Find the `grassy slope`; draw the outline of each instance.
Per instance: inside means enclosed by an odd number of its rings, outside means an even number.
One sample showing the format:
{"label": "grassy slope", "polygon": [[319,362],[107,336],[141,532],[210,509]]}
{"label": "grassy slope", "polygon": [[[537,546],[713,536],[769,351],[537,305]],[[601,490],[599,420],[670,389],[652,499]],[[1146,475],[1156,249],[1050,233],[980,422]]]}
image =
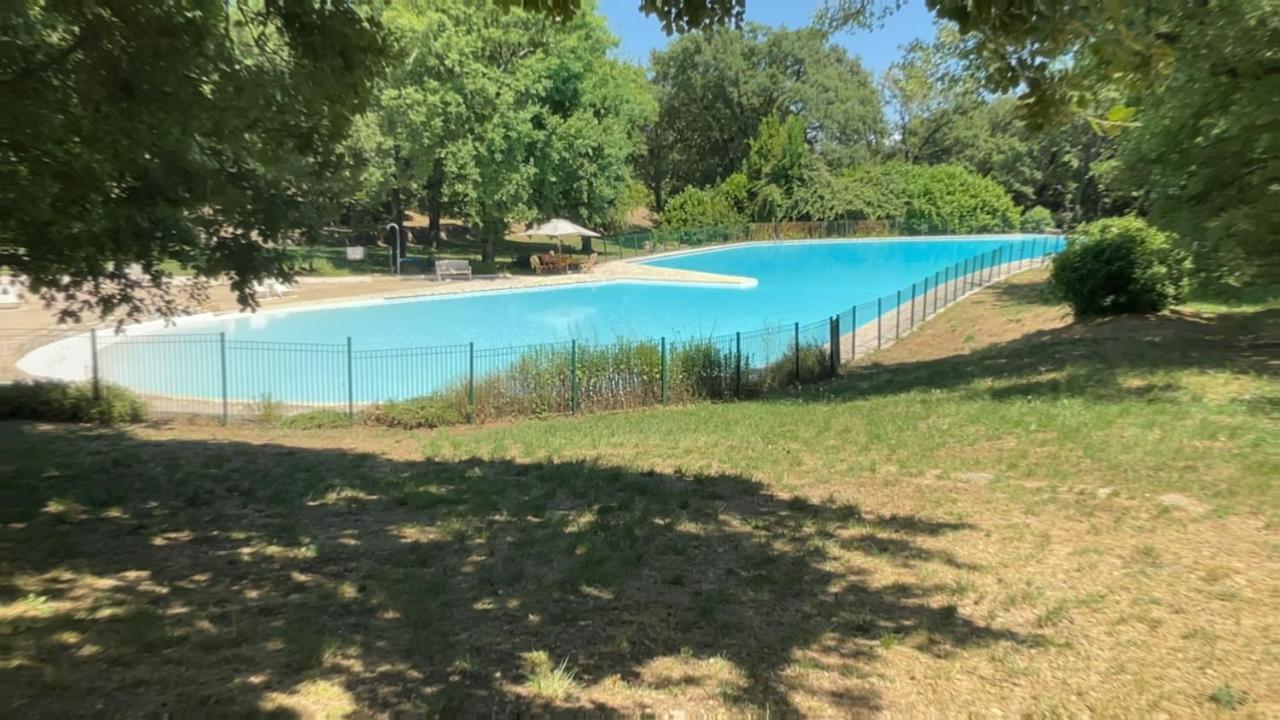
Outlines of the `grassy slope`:
{"label": "grassy slope", "polygon": [[317,716],[405,709],[425,714],[512,716],[521,708],[632,714],[644,708],[781,716],[984,714],[1135,716],[1226,714],[1260,718],[1280,714],[1280,525],[1277,310],[1214,316],[1182,314],[1071,325],[1060,307],[1042,301],[1038,277],[1026,275],[950,309],[915,334],[839,380],[796,397],[415,434],[359,429],[324,431],[173,426],[115,432],[15,423],[0,429],[0,705],[47,717],[76,712],[203,714],[261,710]]}

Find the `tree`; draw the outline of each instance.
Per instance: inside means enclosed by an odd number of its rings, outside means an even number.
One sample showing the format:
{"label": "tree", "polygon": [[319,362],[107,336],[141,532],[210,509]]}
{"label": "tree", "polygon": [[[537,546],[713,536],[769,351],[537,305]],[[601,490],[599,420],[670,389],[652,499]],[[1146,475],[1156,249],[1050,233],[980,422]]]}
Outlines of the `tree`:
{"label": "tree", "polygon": [[[388,5],[383,18],[405,47],[413,49],[405,63],[393,69],[379,90],[377,104],[352,142],[365,170],[360,197],[364,202],[384,203],[405,194],[406,201],[425,204],[434,223],[445,208],[479,226],[482,260],[492,263],[510,224],[542,216],[564,215],[589,226],[607,224],[630,179],[630,164],[641,143],[641,128],[657,111],[640,69],[607,57],[616,43],[599,14],[585,10],[562,22],[516,9],[509,12],[468,0],[399,0]],[[386,160],[398,146],[406,159],[402,172]]]}
{"label": "tree", "polygon": [[757,221],[776,222],[793,216],[792,197],[818,162],[806,141],[804,126],[798,117],[792,116],[784,120],[770,114],[761,124],[757,136],[751,141],[747,156],[742,165],[752,206],[752,218]]}
{"label": "tree", "polygon": [[[11,3],[0,18],[0,93],[0,245],[0,263],[20,272],[70,319],[89,313],[135,317],[152,313],[171,314],[202,295],[199,283],[186,298],[173,291],[165,262],[186,263],[205,279],[228,272],[241,303],[251,304],[253,279],[290,273],[280,242],[315,230],[328,208],[329,180],[342,160],[336,150],[350,127],[350,117],[367,102],[388,51],[378,23],[360,4],[316,2],[158,3],[147,0],[112,0],[92,3]],[[140,265],[145,280],[129,267]]]}
{"label": "tree", "polygon": [[[609,223],[632,178],[631,167],[643,144],[642,129],[654,119],[657,107],[641,68],[606,57],[616,43],[599,15],[581,16],[580,28],[556,36],[560,39],[546,54],[546,88],[537,104],[533,123],[540,128],[540,141],[534,146],[532,161],[535,168],[532,203],[541,217],[564,216],[589,227],[600,228]],[[583,237],[582,252],[592,252],[591,238]]]}
{"label": "tree", "polygon": [[[640,9],[647,14],[657,17],[668,34],[675,32],[683,33],[707,27],[741,23],[746,0],[638,0]],[[528,11],[550,15],[563,19],[575,16],[593,0],[500,0],[506,7],[521,7]]]}
{"label": "tree", "polygon": [[1248,284],[1280,281],[1280,108],[1276,107],[1280,89],[1280,2],[1263,1],[1210,4],[1214,11],[1179,36],[1177,60],[1160,92],[1135,100],[1137,126],[1120,133],[1116,183],[1143,197],[1156,224],[1176,232],[1192,255],[1199,285],[1232,292]]}
{"label": "tree", "polygon": [[[343,195],[380,205],[392,189],[411,195],[424,185],[433,218],[438,218],[448,201],[474,193],[475,188],[448,187],[449,177],[477,178],[468,164],[484,153],[450,137],[460,103],[442,86],[399,84],[402,93],[379,96],[383,120],[395,116],[397,124],[351,121],[368,106],[403,28],[384,33],[381,19],[413,20],[396,14],[401,7],[422,18],[440,3],[394,3],[384,16],[381,3],[308,0],[43,2],[14,0],[0,16],[0,100],[6,109],[0,124],[0,264],[23,274],[71,319],[83,314],[170,315],[202,299],[203,282],[190,283],[185,299],[174,292],[168,268],[177,262],[205,279],[229,274],[241,304],[253,305],[252,280],[292,274],[284,244],[311,235],[342,209]],[[643,10],[660,18],[670,33],[741,21],[742,0],[643,0]],[[568,18],[595,6],[583,0],[498,0],[501,6],[525,8],[534,14]],[[447,57],[449,48],[405,44],[404,70],[420,72],[423,59]],[[441,139],[435,153],[420,153],[428,144],[403,142],[406,137]],[[491,10],[485,3],[465,3],[477,12]]]}
{"label": "tree", "polygon": [[799,117],[808,139],[821,156],[839,168],[870,158],[884,133],[879,98],[871,78],[857,61],[815,29],[775,30],[753,24],[742,30],[713,30],[683,36],[653,57],[653,80],[657,89],[659,108],[657,127],[651,131],[647,178],[656,199],[691,185],[702,187],[714,185],[738,170],[763,120],[770,115],[787,114]]}
{"label": "tree", "polygon": [[[1274,106],[1280,69],[1274,49],[1280,45],[1280,0],[1208,0],[1190,3],[1171,0],[1137,3],[1090,0],[1069,3],[1032,0],[930,0],[937,16],[956,22],[961,33],[972,38],[974,55],[988,91],[1020,93],[1025,118],[1046,127],[1077,116],[1115,136],[1120,150],[1115,163],[1103,161],[1097,173],[1107,180],[1130,179],[1129,190],[1150,204],[1150,216],[1159,226],[1181,230],[1182,242],[1189,243],[1201,281],[1232,285],[1280,277],[1280,250],[1274,240],[1280,233],[1280,164],[1276,163],[1279,115]],[[870,0],[828,0],[818,17],[828,29],[866,22],[868,8],[893,9],[898,0],[877,4]],[[1116,97],[1115,104],[1098,104],[1099,97]]]}

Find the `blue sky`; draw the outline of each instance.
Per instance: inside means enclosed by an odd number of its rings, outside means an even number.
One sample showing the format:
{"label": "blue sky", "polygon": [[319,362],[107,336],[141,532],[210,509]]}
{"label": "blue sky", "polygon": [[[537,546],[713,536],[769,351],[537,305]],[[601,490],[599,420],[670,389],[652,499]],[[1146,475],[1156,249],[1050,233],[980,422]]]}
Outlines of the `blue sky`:
{"label": "blue sky", "polygon": [[[878,76],[900,55],[900,46],[918,38],[928,39],[933,36],[933,18],[924,5],[923,0],[909,0],[901,10],[887,20],[884,27],[876,30],[838,36],[835,40],[861,59],[866,68]],[[639,12],[637,0],[599,0],[600,9],[607,19],[612,32],[620,38],[621,45],[617,52],[621,57],[636,62],[647,63],[651,50],[663,47],[669,41],[657,20]],[[808,24],[822,0],[746,0],[746,17],[750,21],[773,26],[799,27]]]}

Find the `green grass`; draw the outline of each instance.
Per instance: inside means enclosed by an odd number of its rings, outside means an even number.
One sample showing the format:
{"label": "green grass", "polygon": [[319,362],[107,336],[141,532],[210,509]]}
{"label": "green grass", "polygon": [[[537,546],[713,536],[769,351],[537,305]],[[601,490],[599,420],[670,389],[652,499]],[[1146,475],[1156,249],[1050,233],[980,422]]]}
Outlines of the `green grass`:
{"label": "green grass", "polygon": [[1280,514],[1275,311],[1159,316],[1074,324],[1041,296],[1035,276],[976,295],[878,356],[824,385],[760,399],[417,432],[349,424],[339,413],[311,413],[273,425],[171,425],[107,429],[12,422],[0,424],[0,691],[28,716],[229,714],[476,716],[699,713],[733,717],[911,715],[924,706],[943,717],[1002,712],[1014,716],[1274,716],[1280,708],[1275,637],[1280,609],[1280,578],[1274,571]]}

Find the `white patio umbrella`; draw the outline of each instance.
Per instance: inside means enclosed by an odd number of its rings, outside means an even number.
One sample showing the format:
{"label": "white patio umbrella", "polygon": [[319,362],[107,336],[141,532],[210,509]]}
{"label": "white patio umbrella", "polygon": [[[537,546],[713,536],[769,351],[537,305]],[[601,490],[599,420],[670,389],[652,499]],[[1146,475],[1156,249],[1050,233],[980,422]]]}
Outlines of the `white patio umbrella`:
{"label": "white patio umbrella", "polygon": [[556,238],[558,246],[563,250],[562,241],[564,237],[601,237],[600,234],[562,218],[555,218],[527,230],[520,234],[527,237],[536,237],[543,236]]}

